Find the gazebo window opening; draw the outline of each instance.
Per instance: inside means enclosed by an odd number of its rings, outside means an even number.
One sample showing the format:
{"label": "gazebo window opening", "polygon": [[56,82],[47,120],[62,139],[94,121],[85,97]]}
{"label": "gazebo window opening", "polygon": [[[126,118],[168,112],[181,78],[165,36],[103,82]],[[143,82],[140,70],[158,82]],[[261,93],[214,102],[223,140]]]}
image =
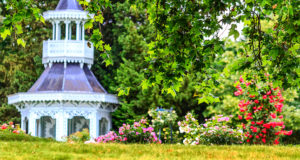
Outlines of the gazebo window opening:
{"label": "gazebo window opening", "polygon": [[29,123],[28,119],[26,116],[23,122],[24,127],[22,128],[24,129],[26,134],[28,134],[28,132],[29,126],[28,128]]}
{"label": "gazebo window opening", "polygon": [[48,138],[54,138],[55,140],[56,136],[56,119],[54,119],[49,116],[42,116],[41,118],[36,120],[36,130],[35,135],[39,137]]}
{"label": "gazebo window opening", "polygon": [[103,119],[99,120],[99,135],[104,135],[108,133],[108,120],[105,118],[101,118]]}
{"label": "gazebo window opening", "polygon": [[88,130],[90,127],[89,128],[90,124],[90,120],[88,119],[86,119],[82,116],[75,116],[71,119],[68,119],[68,136],[76,132],[81,131],[82,131],[82,130],[87,128]]}

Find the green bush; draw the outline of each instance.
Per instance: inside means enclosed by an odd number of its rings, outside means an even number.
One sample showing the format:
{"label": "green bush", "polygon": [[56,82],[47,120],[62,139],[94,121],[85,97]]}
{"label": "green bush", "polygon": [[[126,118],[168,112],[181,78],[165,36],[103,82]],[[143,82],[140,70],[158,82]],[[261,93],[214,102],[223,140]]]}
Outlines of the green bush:
{"label": "green bush", "polygon": [[88,129],[83,129],[80,133],[80,131],[74,133],[67,137],[67,141],[70,142],[82,142],[82,143],[86,141],[90,140],[90,136],[89,131]]}
{"label": "green bush", "polygon": [[47,138],[42,138],[36,137],[26,134],[16,134],[8,132],[4,132],[0,131],[0,141],[24,141],[29,142],[34,141],[34,142],[38,141],[43,142],[54,142],[55,140],[49,138],[45,139]]}

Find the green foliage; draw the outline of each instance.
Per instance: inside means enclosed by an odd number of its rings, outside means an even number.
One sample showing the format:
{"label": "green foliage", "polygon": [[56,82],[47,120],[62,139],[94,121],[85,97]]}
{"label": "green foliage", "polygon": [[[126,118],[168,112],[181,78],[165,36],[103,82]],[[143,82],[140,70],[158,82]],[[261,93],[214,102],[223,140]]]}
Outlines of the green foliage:
{"label": "green foliage", "polygon": [[[42,41],[49,38],[51,34],[51,25],[37,20],[35,16],[32,16],[34,8],[39,8],[39,13],[50,9],[54,9],[58,2],[58,0],[51,1],[49,0],[41,0],[37,5],[35,1],[15,1],[9,0],[11,1],[0,1],[1,15],[8,17],[4,21],[0,21],[0,30],[7,28],[12,28],[12,34],[4,39],[0,39],[0,105],[0,123],[12,121],[16,123],[20,121],[19,114],[15,107],[7,105],[7,95],[13,94],[19,92],[26,92],[31,87],[43,70],[43,66],[41,61]],[[26,48],[22,47],[17,44],[17,41],[26,43]],[[19,32],[20,26],[21,25],[23,33]],[[33,10],[28,10],[25,8],[33,8]],[[26,16],[22,14],[26,12]],[[16,17],[21,16],[21,19]],[[15,26],[19,29],[14,28]]]}

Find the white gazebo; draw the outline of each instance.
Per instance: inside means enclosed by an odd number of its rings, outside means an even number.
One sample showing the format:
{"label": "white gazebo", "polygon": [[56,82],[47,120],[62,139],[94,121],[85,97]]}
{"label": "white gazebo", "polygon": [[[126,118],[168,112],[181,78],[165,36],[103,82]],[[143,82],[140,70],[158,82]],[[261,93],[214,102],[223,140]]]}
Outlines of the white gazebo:
{"label": "white gazebo", "polygon": [[84,24],[88,17],[88,12],[84,11],[76,0],[61,0],[55,10],[44,12],[44,18],[52,23],[53,27],[53,33],[52,38],[43,42],[43,63],[46,69],[32,87],[25,93],[19,93],[8,96],[8,104],[14,104],[21,113],[21,127],[28,133],[34,136],[54,138],[61,141],[67,136],[75,132],[80,131],[85,128],[88,128],[92,139],[106,133],[111,129],[112,123],[111,113],[117,108],[118,101],[115,95],[108,94],[98,81],[90,69],[93,63],[94,57],[94,51],[92,43],[85,40],[85,35]]}

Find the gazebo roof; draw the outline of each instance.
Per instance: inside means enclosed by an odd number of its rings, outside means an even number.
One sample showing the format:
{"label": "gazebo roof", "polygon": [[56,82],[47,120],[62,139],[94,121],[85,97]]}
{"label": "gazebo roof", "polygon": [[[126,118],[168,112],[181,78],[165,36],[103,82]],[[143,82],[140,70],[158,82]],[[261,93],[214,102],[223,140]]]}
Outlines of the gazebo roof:
{"label": "gazebo roof", "polygon": [[58,5],[55,10],[78,10],[83,11],[82,7],[80,5],[77,0],[60,0]]}
{"label": "gazebo roof", "polygon": [[65,68],[63,63],[54,63],[51,68],[48,66],[37,81],[35,83],[28,91],[29,92],[38,92],[51,91],[68,92],[72,91],[79,92],[104,93],[106,94],[107,92],[101,85],[97,80],[96,78],[89,68],[85,65],[81,69],[80,64],[76,63],[69,63]]}

